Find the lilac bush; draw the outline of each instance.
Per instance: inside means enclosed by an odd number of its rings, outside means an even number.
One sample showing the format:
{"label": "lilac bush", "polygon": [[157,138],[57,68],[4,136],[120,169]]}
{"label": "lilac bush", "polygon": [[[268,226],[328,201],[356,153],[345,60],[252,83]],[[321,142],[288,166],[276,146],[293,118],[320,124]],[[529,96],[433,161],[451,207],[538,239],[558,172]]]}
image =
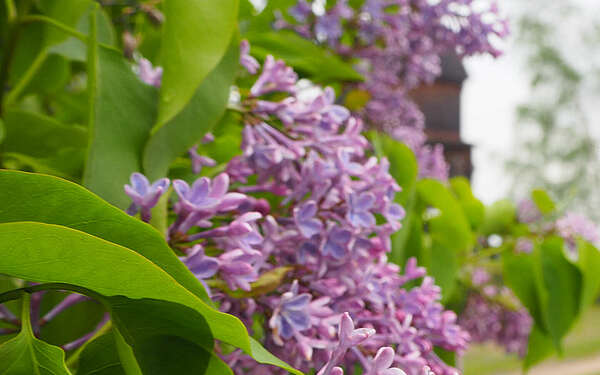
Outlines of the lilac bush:
{"label": "lilac bush", "polygon": [[[0,245],[0,342],[0,374],[52,372],[63,375],[98,372],[149,373],[264,374],[302,373],[280,359],[309,374],[426,375],[459,374],[456,364],[470,341],[493,340],[522,355],[531,329],[543,353],[534,344],[527,347],[526,365],[534,363],[556,348],[585,307],[593,303],[600,285],[592,265],[600,262],[600,252],[580,239],[597,240],[595,227],[571,213],[561,219],[550,198],[536,190],[517,221],[512,203],[486,207],[473,196],[467,180],[450,179],[441,146],[426,144],[423,115],[409,98],[412,89],[439,76],[442,55],[498,54],[492,39],[502,38],[507,30],[495,7],[475,8],[476,1],[382,0],[320,2],[299,1],[289,10],[270,0],[266,9],[282,11],[277,15],[255,14],[245,1],[198,1],[188,7],[177,1],[107,4],[90,0],[66,0],[54,5],[39,1],[24,6],[8,0],[3,21],[1,64],[0,137]],[[293,31],[269,31],[274,18],[276,27],[295,30],[312,41],[302,41]],[[483,272],[467,273],[480,264],[494,272],[492,279]],[[535,313],[531,319],[513,295]],[[248,42],[239,40],[240,33],[254,42],[253,56]]]}

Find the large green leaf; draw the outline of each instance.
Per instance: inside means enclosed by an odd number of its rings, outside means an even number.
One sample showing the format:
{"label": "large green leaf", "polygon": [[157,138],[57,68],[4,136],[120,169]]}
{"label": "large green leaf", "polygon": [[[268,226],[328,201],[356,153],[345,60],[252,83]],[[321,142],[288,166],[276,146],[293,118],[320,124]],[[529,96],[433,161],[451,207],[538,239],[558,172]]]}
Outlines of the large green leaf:
{"label": "large green leaf", "polygon": [[132,348],[137,362],[144,375],[178,374],[183,373],[232,374],[231,370],[216,356],[212,352],[214,344],[212,335],[206,321],[201,315],[195,314],[194,310],[179,304],[147,299],[139,300],[132,300],[122,297],[113,297],[109,299],[113,320],[118,327],[125,340]]}
{"label": "large green leaf", "polygon": [[527,370],[536,364],[542,361],[555,352],[552,338],[542,331],[537,324],[534,324],[528,339],[528,346],[526,355],[523,361],[523,366],[524,370]]}
{"label": "large green leaf", "polygon": [[29,317],[29,295],[23,299],[23,311],[27,313],[22,316],[23,322],[21,332],[14,338],[4,343],[0,346],[0,373],[4,375],[27,375],[32,374],[67,375],[71,374],[65,364],[65,354],[63,350],[57,347],[36,339],[33,333]]}
{"label": "large green leaf", "polygon": [[112,331],[111,331],[87,343],[80,356],[78,364],[77,375],[126,375],[121,365]]}
{"label": "large green leaf", "polygon": [[[0,265],[0,273],[40,283],[58,283],[65,289],[76,290],[80,292],[90,291],[105,297],[123,296],[132,299],[150,299],[169,302],[185,306],[187,312],[200,313],[200,318],[205,319],[213,336],[218,339],[240,348],[260,362],[264,363],[281,364],[275,357],[251,343],[245,327],[237,318],[214,310],[196,296],[176,282],[170,275],[141,255],[129,249],[76,230],[61,226],[28,222],[0,223],[0,253],[3,257],[3,261]],[[118,304],[109,298],[111,309],[117,311],[116,325],[123,314],[118,314]],[[288,366],[283,366],[286,370],[298,373]],[[145,314],[152,314],[149,309]]]}
{"label": "large green leaf", "polygon": [[70,126],[62,124],[52,118],[36,113],[19,110],[9,110],[4,115],[6,138],[2,148],[3,152],[12,152],[19,153],[35,157],[46,157],[57,154],[61,149],[70,148],[82,149],[86,147],[87,141],[87,129],[77,126]]}
{"label": "large green leaf", "polygon": [[483,235],[500,234],[504,234],[509,233],[516,220],[516,208],[512,202],[508,200],[499,200],[486,208],[483,222],[480,229]]}
{"label": "large green leaf", "polygon": [[440,211],[440,215],[430,220],[430,231],[434,240],[438,241],[442,244],[459,252],[465,252],[473,239],[469,223],[460,205],[452,194],[441,182],[431,179],[422,179],[417,184],[417,189],[420,199],[430,206],[434,207]]}
{"label": "large green leaf", "polygon": [[548,214],[555,210],[555,204],[553,200],[552,200],[547,192],[541,189],[533,190],[531,195],[534,202],[542,214]]}
{"label": "large green leaf", "polygon": [[424,179],[417,182],[417,190],[419,199],[427,205],[438,210],[428,221],[429,233],[431,241],[426,258],[429,273],[435,278],[436,282],[442,289],[443,300],[450,298],[454,289],[456,277],[459,269],[459,256],[465,255],[473,240],[470,224],[465,216],[461,206],[453,195],[441,182],[430,179]]}
{"label": "large green leaf", "polygon": [[128,182],[131,173],[142,170],[141,155],[155,117],[156,89],[141,82],[128,65],[119,51],[98,46],[96,58],[90,57],[88,72],[90,79],[92,108],[93,114],[90,119],[90,145],[83,180],[85,186],[119,208],[126,208],[129,199],[123,193],[123,185]]}
{"label": "large green leaf", "polygon": [[533,255],[529,254],[517,254],[510,252],[506,252],[502,255],[503,267],[503,279],[506,284],[519,299],[532,317],[541,331],[548,332],[543,317],[541,301],[536,284],[535,271],[536,264]]}
{"label": "large green leaf", "polygon": [[82,172],[87,141],[87,129],[77,126],[70,126],[62,124],[52,118],[37,113],[20,110],[10,110],[5,113],[6,139],[0,148],[4,152],[5,159],[16,160],[21,166],[30,168],[34,171],[51,174],[76,180]]}
{"label": "large green leaf", "polygon": [[452,191],[456,197],[470,223],[473,230],[477,230],[483,222],[485,214],[485,208],[482,202],[477,199],[473,194],[468,180],[463,177],[455,177],[450,180],[450,184]]}
{"label": "large green leaf", "polygon": [[563,251],[563,242],[561,238],[551,237],[543,242],[535,254],[539,271],[537,281],[542,303],[542,312],[547,327],[557,349],[561,351],[561,340],[570,329],[580,313],[582,278],[580,271],[570,262],[565,257]]}
{"label": "large green leaf", "polygon": [[397,201],[402,204],[406,204],[412,196],[418,173],[418,164],[413,152],[408,146],[401,142],[399,142],[384,134],[374,132],[370,132],[369,137],[372,142],[376,152],[379,157],[386,157],[390,164],[390,173],[402,189],[397,195]]}
{"label": "large green leaf", "polygon": [[[86,35],[90,35],[90,13],[95,11],[96,17],[97,37],[97,41],[106,45],[115,46],[115,33],[113,29],[111,21],[102,8],[95,10],[94,0],[45,0],[38,2],[43,14],[66,26],[70,27]],[[84,42],[67,34],[53,25],[45,25],[44,38],[44,44],[48,47],[48,51],[61,55],[71,60],[82,61],[86,61],[86,46]]]}
{"label": "large green leaf", "polygon": [[251,53],[259,58],[264,59],[268,54],[272,55],[276,58],[282,59],[289,65],[299,72],[309,76],[313,81],[326,82],[341,80],[350,81],[362,81],[363,77],[348,63],[341,60],[338,56],[291,31],[281,30],[256,33],[251,33],[244,35],[249,41],[251,45]]}
{"label": "large green leaf", "polygon": [[0,201],[4,202],[0,208],[0,223],[27,221],[61,225],[85,232],[136,251],[166,271],[179,283],[208,302],[205,290],[193,275],[176,257],[159,232],[150,226],[132,217],[76,184],[57,178],[49,176],[13,171],[0,171]]}
{"label": "large green leaf", "polygon": [[230,88],[233,83],[235,75],[239,65],[239,48],[237,38],[232,38],[228,51],[213,71],[209,73],[205,80],[200,84],[193,97],[186,107],[166,124],[153,133],[144,150],[144,170],[150,178],[155,179],[166,176],[171,163],[178,157],[199,141],[205,133],[210,131],[219,121],[223,116],[229,98]]}
{"label": "large green leaf", "polygon": [[579,241],[577,246],[578,256],[577,264],[583,276],[583,288],[581,292],[581,309],[582,311],[591,305],[598,297],[600,290],[600,251],[591,244],[584,241]]}
{"label": "large green leaf", "polygon": [[164,69],[160,97],[159,112],[155,130],[163,126],[186,106],[209,73],[215,68],[226,52],[237,26],[238,0],[221,0],[217,2],[210,0],[167,0],[162,3],[165,16],[165,22],[163,26],[162,51],[161,63]]}

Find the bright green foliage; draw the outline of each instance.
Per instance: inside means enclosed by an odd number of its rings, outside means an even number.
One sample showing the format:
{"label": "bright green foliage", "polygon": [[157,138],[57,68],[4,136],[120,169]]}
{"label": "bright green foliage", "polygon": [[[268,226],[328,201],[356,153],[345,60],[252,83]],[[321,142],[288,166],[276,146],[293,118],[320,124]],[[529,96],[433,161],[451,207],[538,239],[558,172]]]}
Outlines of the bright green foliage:
{"label": "bright green foliage", "polygon": [[230,89],[239,65],[239,42],[237,38],[232,38],[228,50],[214,70],[209,73],[204,81],[200,84],[192,98],[185,108],[163,126],[153,132],[145,147],[143,159],[144,169],[149,178],[156,179],[166,175],[170,165],[175,159],[199,141],[205,133],[211,131],[223,116],[229,97]]}
{"label": "bright green foliage", "polygon": [[477,231],[482,224],[485,216],[485,208],[482,202],[477,199],[473,194],[468,180],[463,177],[455,177],[450,180],[451,189],[458,201],[471,225],[472,230]]}
{"label": "bright green foliage", "polygon": [[163,27],[162,50],[161,64],[164,68],[164,72],[160,95],[159,113],[154,132],[164,125],[185,107],[194,95],[198,87],[216,66],[225,54],[236,29],[238,5],[238,0],[221,0],[217,2],[210,0],[167,0],[163,2],[165,17],[165,23]]}
{"label": "bright green foliage", "polygon": [[556,207],[554,201],[550,197],[547,192],[541,189],[536,189],[532,191],[532,198],[535,203],[542,214],[548,214],[554,211]]}
{"label": "bright green foliage", "polygon": [[500,200],[485,209],[484,219],[481,228],[481,232],[486,235],[495,234],[503,234],[508,233],[515,222],[516,216],[516,207],[510,200]]}
{"label": "bright green foliage", "polygon": [[123,193],[123,185],[128,182],[131,173],[142,170],[141,155],[155,116],[156,90],[140,81],[123,59],[118,51],[98,46],[97,61],[89,63],[93,70],[88,73],[96,78],[96,88],[90,92],[93,114],[90,119],[90,143],[83,180],[85,186],[111,203],[123,209],[128,205],[128,198]]}
{"label": "bright green foliage", "polygon": [[55,171],[62,176],[74,178],[80,174],[83,166],[83,159],[88,136],[86,128],[79,126],[61,124],[54,119],[40,114],[18,110],[9,110],[4,114],[6,143],[1,148],[3,152],[8,153],[10,157],[20,160],[36,160],[30,167],[40,172],[47,172],[40,165]]}
{"label": "bright green foliage", "polygon": [[80,186],[54,177],[10,171],[0,171],[0,200],[6,203],[0,208],[0,223],[7,223],[19,221],[27,221],[59,225],[74,229],[136,251],[166,271],[179,283],[207,302],[205,289],[188,270],[175,256],[157,231],[104,201]]}
{"label": "bright green foliage", "polygon": [[291,31],[280,30],[276,32],[249,33],[244,35],[250,42],[252,46],[251,53],[259,58],[263,59],[269,54],[273,55],[275,58],[282,59],[296,70],[308,76],[313,80],[317,82],[329,82],[338,80],[353,81],[360,81],[364,78],[346,62],[342,61],[339,57],[319,46]]}

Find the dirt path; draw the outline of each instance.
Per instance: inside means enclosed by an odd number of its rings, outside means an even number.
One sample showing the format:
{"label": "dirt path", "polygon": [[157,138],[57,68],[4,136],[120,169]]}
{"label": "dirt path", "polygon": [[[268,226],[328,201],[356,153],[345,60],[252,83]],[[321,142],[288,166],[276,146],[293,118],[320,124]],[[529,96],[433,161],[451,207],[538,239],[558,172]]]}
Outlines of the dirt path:
{"label": "dirt path", "polygon": [[[560,361],[551,361],[536,367],[529,372],[528,375],[600,375],[600,354],[586,358]],[[520,372],[506,372],[498,375],[520,375]]]}

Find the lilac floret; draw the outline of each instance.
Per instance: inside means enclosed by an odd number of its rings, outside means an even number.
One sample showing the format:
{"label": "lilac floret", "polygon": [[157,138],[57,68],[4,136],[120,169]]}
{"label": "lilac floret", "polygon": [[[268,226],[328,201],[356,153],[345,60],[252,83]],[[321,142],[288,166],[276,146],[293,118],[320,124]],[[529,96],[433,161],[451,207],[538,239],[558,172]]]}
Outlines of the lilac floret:
{"label": "lilac floret", "polygon": [[307,201],[307,202],[299,206],[294,209],[294,218],[297,226],[300,231],[305,238],[310,238],[315,235],[320,233],[323,229],[323,225],[321,221],[315,217],[318,208],[316,202],[312,201]]}
{"label": "lilac floret", "polygon": [[158,180],[152,184],[151,184],[145,176],[136,172],[131,175],[130,180],[131,185],[124,185],[125,192],[132,200],[133,202],[127,211],[131,215],[135,215],[138,211],[141,212],[141,216],[142,220],[148,222],[151,218],[151,209],[156,205],[162,194],[166,192],[170,184],[169,179],[165,178]]}
{"label": "lilac floret", "polygon": [[373,194],[369,193],[352,193],[349,197],[348,204],[349,206],[346,218],[354,227],[362,227],[367,228],[375,226],[375,217],[370,211],[375,202],[375,198]]}
{"label": "lilac floret", "polygon": [[139,62],[139,69],[138,74],[140,79],[145,83],[156,87],[160,87],[162,78],[163,71],[162,67],[158,66],[159,67],[153,67],[150,61],[142,57]]}

